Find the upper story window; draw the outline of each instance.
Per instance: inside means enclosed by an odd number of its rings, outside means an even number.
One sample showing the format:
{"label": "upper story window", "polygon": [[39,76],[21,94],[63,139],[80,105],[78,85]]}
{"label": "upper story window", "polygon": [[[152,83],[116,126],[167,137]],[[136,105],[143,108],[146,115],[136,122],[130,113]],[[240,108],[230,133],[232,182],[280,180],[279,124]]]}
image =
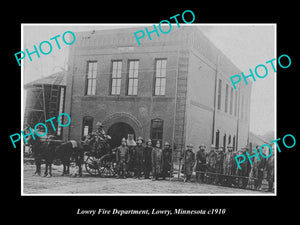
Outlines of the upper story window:
{"label": "upper story window", "polygon": [[230,105],[229,112],[232,116],[233,108],[233,89],[231,86],[230,93]]}
{"label": "upper story window", "polygon": [[97,61],[91,61],[87,62],[87,67],[86,84],[85,95],[95,95],[96,93],[96,83],[97,65]]}
{"label": "upper story window", "polygon": [[239,92],[235,91],[235,101],[234,112],[234,116],[237,116],[237,112],[238,100],[238,93]]}
{"label": "upper story window", "polygon": [[158,59],[156,60],[155,75],[155,79],[154,83],[155,83],[154,95],[165,95],[166,81],[166,64],[167,60],[165,59]]}
{"label": "upper story window", "polygon": [[228,96],[229,88],[228,84],[226,84],[225,93],[225,112],[228,112]]}
{"label": "upper story window", "polygon": [[138,74],[139,64],[139,60],[129,60],[128,84],[127,96],[128,95],[137,95],[138,85]]}
{"label": "upper story window", "polygon": [[111,95],[120,95],[121,87],[121,75],[122,65],[122,61],[118,60],[119,61],[112,61],[112,70],[111,91]]}

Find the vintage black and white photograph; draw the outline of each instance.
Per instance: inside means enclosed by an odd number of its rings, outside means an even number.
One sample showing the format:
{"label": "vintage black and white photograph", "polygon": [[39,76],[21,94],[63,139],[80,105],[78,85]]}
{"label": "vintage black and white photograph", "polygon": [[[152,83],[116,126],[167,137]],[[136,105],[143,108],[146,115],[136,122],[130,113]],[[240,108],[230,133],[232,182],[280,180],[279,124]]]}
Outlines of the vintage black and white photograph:
{"label": "vintage black and white photograph", "polygon": [[[22,48],[16,56],[16,66],[21,65],[22,77],[22,136],[12,138],[15,142],[20,141],[22,145],[21,187],[22,195],[208,195],[255,195],[259,196],[276,195],[276,169],[277,147],[273,141],[276,137],[276,60],[276,24],[214,24],[186,23],[178,19],[179,24],[173,21],[161,23],[133,24],[22,24]],[[281,55],[283,67],[288,64]]]}

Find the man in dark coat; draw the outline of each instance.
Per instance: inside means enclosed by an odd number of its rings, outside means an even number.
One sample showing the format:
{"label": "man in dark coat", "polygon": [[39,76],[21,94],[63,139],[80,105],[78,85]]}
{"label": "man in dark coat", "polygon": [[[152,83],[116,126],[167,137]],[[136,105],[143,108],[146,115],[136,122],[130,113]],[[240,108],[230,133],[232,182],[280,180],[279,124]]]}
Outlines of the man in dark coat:
{"label": "man in dark coat", "polygon": [[206,146],[203,144],[202,143],[199,147],[199,151],[196,154],[196,180],[199,180],[199,176],[201,182],[204,182],[204,178],[206,169],[206,157],[205,150]]}
{"label": "man in dark coat", "polygon": [[127,146],[129,149],[129,161],[127,167],[127,176],[129,177],[133,177],[135,175],[136,159],[136,143],[133,138],[133,135],[129,134],[128,135],[127,142]]}
{"label": "man in dark coat", "polygon": [[193,145],[192,144],[188,144],[190,145],[187,145],[187,149],[184,154],[183,162],[184,170],[185,177],[184,182],[188,182],[191,181],[191,177],[192,175],[193,169],[195,162],[195,155],[192,149],[193,149]]}
{"label": "man in dark coat", "polygon": [[234,184],[235,177],[231,176],[234,175],[235,175],[236,169],[234,169],[234,164],[236,164],[236,162],[234,158],[233,146],[228,145],[227,147],[227,151],[224,155],[223,164],[223,180],[225,185],[228,186],[232,186],[233,182]]}
{"label": "man in dark coat", "polygon": [[[267,159],[266,166],[267,174],[267,178],[266,178],[268,182],[268,190],[269,192],[273,192],[274,190],[274,153],[268,158]],[[273,152],[275,149],[275,143],[273,147]]]}
{"label": "man in dark coat", "polygon": [[[266,158],[260,157],[260,161],[259,162],[257,157],[254,157],[253,160],[253,169],[254,185],[254,189],[256,190],[260,190],[261,188],[263,178],[264,174],[264,170],[266,166]],[[259,152],[259,146],[256,146],[256,151]],[[262,149],[264,155],[269,155],[264,153],[265,149]]]}
{"label": "man in dark coat", "polygon": [[[250,163],[248,159],[247,159],[242,163],[240,165],[241,169],[237,169],[237,175],[242,177],[239,178],[239,183],[238,185],[242,188],[246,188],[248,184],[249,180],[251,186],[251,180],[253,177],[253,168]],[[249,151],[251,151],[248,146],[244,146],[237,155],[243,154],[245,157],[247,151],[249,155],[253,155],[254,153],[254,151],[249,153]],[[240,159],[241,157],[240,156],[238,160],[240,161],[242,159]],[[240,179],[241,181],[241,186],[240,183]]]}
{"label": "man in dark coat", "polygon": [[105,144],[107,140],[107,136],[105,130],[104,132],[103,126],[101,122],[97,122],[96,125],[96,130],[91,133],[87,138],[91,138],[92,139],[91,142],[93,147],[93,151],[100,157],[105,154],[105,149],[106,145]]}
{"label": "man in dark coat", "polygon": [[144,159],[144,177],[145,179],[149,179],[150,172],[152,168],[151,157],[153,147],[152,149],[152,143],[151,139],[148,139],[147,144],[146,142],[146,147],[144,147],[144,155],[143,153]]}
{"label": "man in dark coat", "polygon": [[156,146],[153,148],[152,153],[152,181],[157,180],[158,180],[159,175],[161,175],[163,166],[163,158],[162,149],[160,147],[160,143],[161,142],[157,141]]}
{"label": "man in dark coat", "polygon": [[144,146],[142,145],[143,141],[142,137],[138,137],[137,144],[135,148],[136,153],[135,170],[135,176],[139,179],[141,178],[141,174],[143,170],[144,160]]}
{"label": "man in dark coat", "polygon": [[172,167],[172,149],[170,148],[170,144],[167,142],[166,141],[164,146],[163,153],[163,165],[162,178],[165,179],[165,177],[170,177],[170,175]]}
{"label": "man in dark coat", "polygon": [[118,147],[116,153],[116,160],[118,167],[118,177],[116,178],[126,178],[127,165],[129,161],[129,150],[127,146],[126,145],[126,139],[124,138],[123,137],[121,146]]}
{"label": "man in dark coat", "polygon": [[[96,125],[96,131],[95,129],[94,133],[97,139],[100,139],[101,141],[105,141],[106,139],[106,133],[103,128],[103,126],[101,122],[97,122]],[[98,141],[100,140],[96,140]]]}
{"label": "man in dark coat", "polygon": [[216,165],[217,155],[215,151],[215,147],[212,143],[210,151],[207,156],[207,172],[208,180],[211,184],[214,180],[215,182],[216,175],[215,177]]}
{"label": "man in dark coat", "polygon": [[222,184],[223,182],[224,175],[223,174],[223,170],[224,154],[223,147],[221,146],[216,153],[217,153],[216,160],[216,171],[217,175],[216,180],[216,184]]}

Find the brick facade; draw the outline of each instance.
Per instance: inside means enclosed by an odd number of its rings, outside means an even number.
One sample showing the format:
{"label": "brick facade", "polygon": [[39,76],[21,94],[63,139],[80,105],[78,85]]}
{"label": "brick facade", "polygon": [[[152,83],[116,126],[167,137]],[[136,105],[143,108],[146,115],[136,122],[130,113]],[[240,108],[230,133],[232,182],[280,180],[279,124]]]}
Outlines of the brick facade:
{"label": "brick facade", "polygon": [[[64,128],[64,139],[81,139],[83,132],[83,117],[92,117],[93,130],[97,121],[102,122],[107,131],[115,124],[127,124],[133,129],[136,137],[141,136],[145,139],[150,138],[151,120],[159,119],[163,121],[163,128],[162,141],[175,142],[179,149],[188,143],[192,143],[196,146],[203,142],[207,146],[215,142],[215,132],[219,130],[219,141],[222,146],[224,133],[227,139],[231,136],[231,144],[233,136],[238,136],[238,148],[247,144],[249,129],[249,111],[251,88],[251,83],[247,86],[240,85],[237,92],[233,91],[232,111],[229,113],[230,103],[230,96],[232,85],[228,77],[241,72],[196,28],[191,26],[173,30],[168,34],[163,34],[159,37],[152,35],[152,40],[145,39],[139,47],[132,33],[140,29],[135,28],[76,33],[76,41],[71,47],[69,57],[69,74],[67,80],[67,86],[65,112],[71,116],[72,122],[69,127]],[[166,79],[165,95],[155,97],[154,93],[156,62],[160,59],[166,59]],[[138,84],[137,95],[128,95],[129,60],[139,60],[138,75]],[[112,64],[114,60],[122,61],[120,95],[112,95]],[[95,82],[95,95],[86,95],[88,62],[97,62],[97,68]],[[239,119],[241,115],[241,109],[234,117],[235,95],[236,92],[239,100],[243,94],[244,102],[243,119]],[[214,86],[218,83],[218,79],[222,79],[221,110],[216,109],[218,87]],[[228,83],[228,103],[227,112],[224,112],[225,96],[225,87]]]}

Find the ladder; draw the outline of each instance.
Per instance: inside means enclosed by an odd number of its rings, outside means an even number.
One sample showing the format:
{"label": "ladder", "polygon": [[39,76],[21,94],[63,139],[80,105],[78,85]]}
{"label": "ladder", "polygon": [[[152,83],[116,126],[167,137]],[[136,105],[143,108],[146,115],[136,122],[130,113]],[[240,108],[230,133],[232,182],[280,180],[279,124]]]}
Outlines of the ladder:
{"label": "ladder", "polygon": [[185,148],[185,137],[186,107],[187,95],[188,63],[189,57],[188,55],[189,53],[185,51],[180,51],[179,62],[178,77],[177,84],[176,103],[175,128],[175,139],[178,146],[181,151]]}
{"label": "ladder", "polygon": [[[56,82],[59,77],[57,77],[55,81],[51,84],[50,89],[49,103],[48,108],[49,106],[49,112],[48,116],[50,116],[46,119],[49,119],[53,117],[58,117],[59,110],[59,106],[60,96],[59,97],[60,91],[60,87],[59,85],[55,85]],[[56,134],[57,130],[57,122],[55,123],[53,123],[56,129],[56,131],[54,131],[51,124],[49,122],[48,128],[49,126],[48,133],[51,134]]]}

